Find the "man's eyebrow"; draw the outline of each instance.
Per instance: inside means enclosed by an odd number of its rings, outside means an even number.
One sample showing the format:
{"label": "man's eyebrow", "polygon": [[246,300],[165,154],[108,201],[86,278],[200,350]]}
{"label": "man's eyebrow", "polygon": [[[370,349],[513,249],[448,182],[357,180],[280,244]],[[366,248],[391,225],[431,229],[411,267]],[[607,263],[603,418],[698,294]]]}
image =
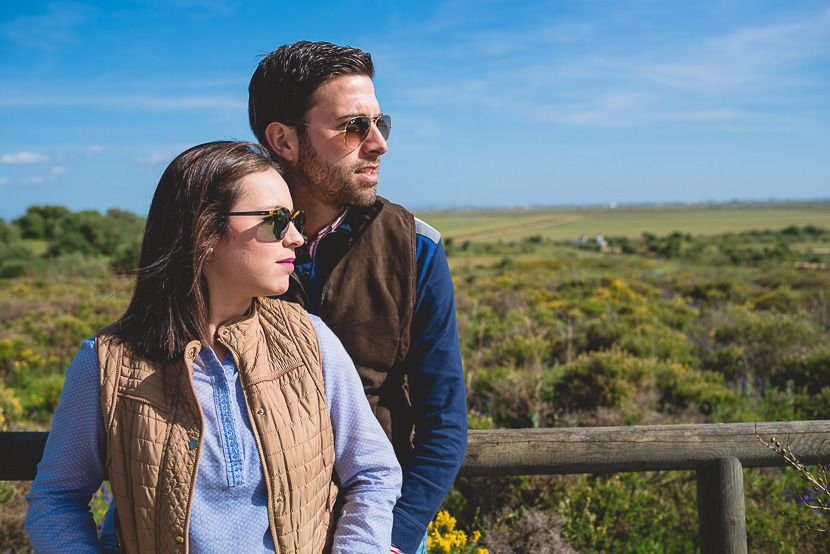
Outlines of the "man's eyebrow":
{"label": "man's eyebrow", "polygon": [[[336,121],[347,121],[357,117],[371,117],[373,120],[375,116],[370,116],[365,113],[354,113],[352,114],[347,114],[336,118]],[[381,111],[378,115],[379,116],[385,115]]]}

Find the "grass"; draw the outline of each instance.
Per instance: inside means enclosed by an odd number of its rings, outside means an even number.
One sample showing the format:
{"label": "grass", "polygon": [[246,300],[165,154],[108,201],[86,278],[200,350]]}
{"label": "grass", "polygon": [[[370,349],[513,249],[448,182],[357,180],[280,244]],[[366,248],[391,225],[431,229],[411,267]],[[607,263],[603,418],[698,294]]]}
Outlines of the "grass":
{"label": "grass", "polygon": [[596,235],[638,237],[647,232],[662,236],[677,231],[697,236],[707,236],[752,230],[779,230],[792,225],[814,225],[818,227],[830,227],[830,202],[794,203],[769,203],[710,205],[625,206],[614,208],[535,208],[531,209],[431,211],[419,212],[416,215],[439,230],[445,239],[451,238],[458,243],[466,241],[494,242],[519,240],[534,235],[557,241],[578,240],[582,234],[592,237]]}

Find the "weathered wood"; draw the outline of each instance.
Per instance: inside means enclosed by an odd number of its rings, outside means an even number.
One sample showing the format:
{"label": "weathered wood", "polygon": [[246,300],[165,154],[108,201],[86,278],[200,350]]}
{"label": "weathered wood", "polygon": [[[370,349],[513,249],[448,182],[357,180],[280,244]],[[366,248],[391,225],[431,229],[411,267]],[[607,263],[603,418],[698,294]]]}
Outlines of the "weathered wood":
{"label": "weathered wood", "polygon": [[19,481],[33,480],[36,473],[37,465],[42,457],[48,433],[44,432],[1,432],[0,437],[0,480]]}
{"label": "weathered wood", "polygon": [[[461,475],[490,475],[571,474],[679,470],[696,470],[717,459],[735,457],[746,467],[776,467],[785,465],[780,457],[759,442],[755,436],[755,423],[738,424],[715,424],[549,429],[470,430],[466,457],[461,468]],[[29,480],[33,478],[48,434],[44,432],[1,432],[0,437],[0,480]],[[773,436],[786,445],[808,465],[818,463],[817,454],[823,440],[830,438],[830,421],[757,423],[758,434],[767,441]],[[824,460],[830,460],[830,443],[827,444]]]}
{"label": "weathered wood", "polygon": [[[462,476],[607,473],[678,470],[696,470],[718,459],[734,457],[745,467],[776,467],[786,465],[781,458],[756,439],[756,423],[711,424],[552,429],[470,430],[467,453],[461,469]],[[773,436],[788,446],[806,465],[816,464],[821,442],[830,437],[830,421],[757,423],[758,434],[767,441]],[[827,444],[825,460],[830,459],[830,443]]]}
{"label": "weathered wood", "polygon": [[[786,464],[778,455],[759,441],[755,432],[768,443],[774,437],[807,465],[818,463],[822,444],[830,435],[830,421],[804,421],[799,422],[647,426],[591,428],[498,430],[473,430],[469,432],[468,450],[459,474],[470,476],[493,476],[547,474],[569,474],[680,470],[695,470],[697,474],[699,525],[702,553],[747,553],[742,467],[778,467]],[[0,480],[30,480],[34,478],[37,464],[41,459],[48,434],[43,432],[1,432],[0,437]]]}
{"label": "weathered wood", "polygon": [[729,457],[712,462],[696,471],[699,532],[701,554],[747,554],[746,526],[742,467],[737,458]]}

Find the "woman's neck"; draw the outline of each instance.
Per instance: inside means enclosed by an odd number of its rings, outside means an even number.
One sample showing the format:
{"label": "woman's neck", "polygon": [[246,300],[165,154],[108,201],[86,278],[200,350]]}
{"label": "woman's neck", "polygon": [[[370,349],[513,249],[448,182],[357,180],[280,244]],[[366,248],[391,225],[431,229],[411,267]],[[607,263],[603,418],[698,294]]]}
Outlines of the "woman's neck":
{"label": "woman's neck", "polygon": [[218,335],[217,330],[226,322],[244,315],[251,309],[252,298],[245,303],[240,303],[232,306],[220,303],[215,303],[211,302],[211,314],[208,329],[211,339],[210,346],[221,364],[228,352],[227,347],[218,340]]}

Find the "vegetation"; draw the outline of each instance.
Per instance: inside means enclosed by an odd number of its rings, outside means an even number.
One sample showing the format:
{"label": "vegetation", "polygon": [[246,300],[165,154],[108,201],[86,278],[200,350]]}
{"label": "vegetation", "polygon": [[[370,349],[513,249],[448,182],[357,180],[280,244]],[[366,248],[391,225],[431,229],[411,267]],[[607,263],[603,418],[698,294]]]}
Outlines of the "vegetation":
{"label": "vegetation", "polygon": [[138,264],[144,219],[130,212],[112,209],[103,215],[96,211],[83,211],[74,213],[62,206],[33,206],[28,208],[25,214],[11,223],[0,220],[0,277],[8,278],[25,276],[46,275],[101,277],[108,275],[111,269],[120,270],[133,268]]}
{"label": "vegetation", "polygon": [[[604,246],[593,237],[555,238],[542,232],[547,228],[460,240],[473,223],[484,233],[484,222],[456,221],[456,233],[445,241],[456,289],[456,308],[467,383],[470,427],[481,429],[830,419],[830,223],[826,208],[784,206],[787,216],[769,209],[767,220],[782,223],[776,226],[736,227],[716,235],[701,235],[672,211],[677,228],[668,228],[664,211],[640,212],[642,228],[656,220],[655,230],[633,234],[605,232]],[[0,426],[6,430],[46,429],[59,398],[64,371],[82,340],[117,318],[127,304],[132,280],[120,272],[133,266],[120,256],[138,243],[140,218],[115,212],[82,218],[56,207],[31,208],[20,220],[0,224],[0,360]],[[693,552],[698,546],[694,474],[688,471],[641,474],[459,478],[432,527],[430,552],[654,552]],[[809,508],[826,505],[827,493],[800,479],[804,471],[792,467],[744,471],[749,549],[753,551],[826,551],[827,535],[808,528],[826,528],[828,511]],[[0,537],[13,537],[16,524],[2,514],[19,512],[25,484],[4,484],[0,490],[0,526],[10,526]],[[132,235],[108,242],[92,230],[104,222],[115,236],[118,224],[135,225]],[[692,210],[691,219],[716,221],[711,214]],[[516,224],[503,214],[497,226]],[[546,222],[538,213],[534,225]]]}

